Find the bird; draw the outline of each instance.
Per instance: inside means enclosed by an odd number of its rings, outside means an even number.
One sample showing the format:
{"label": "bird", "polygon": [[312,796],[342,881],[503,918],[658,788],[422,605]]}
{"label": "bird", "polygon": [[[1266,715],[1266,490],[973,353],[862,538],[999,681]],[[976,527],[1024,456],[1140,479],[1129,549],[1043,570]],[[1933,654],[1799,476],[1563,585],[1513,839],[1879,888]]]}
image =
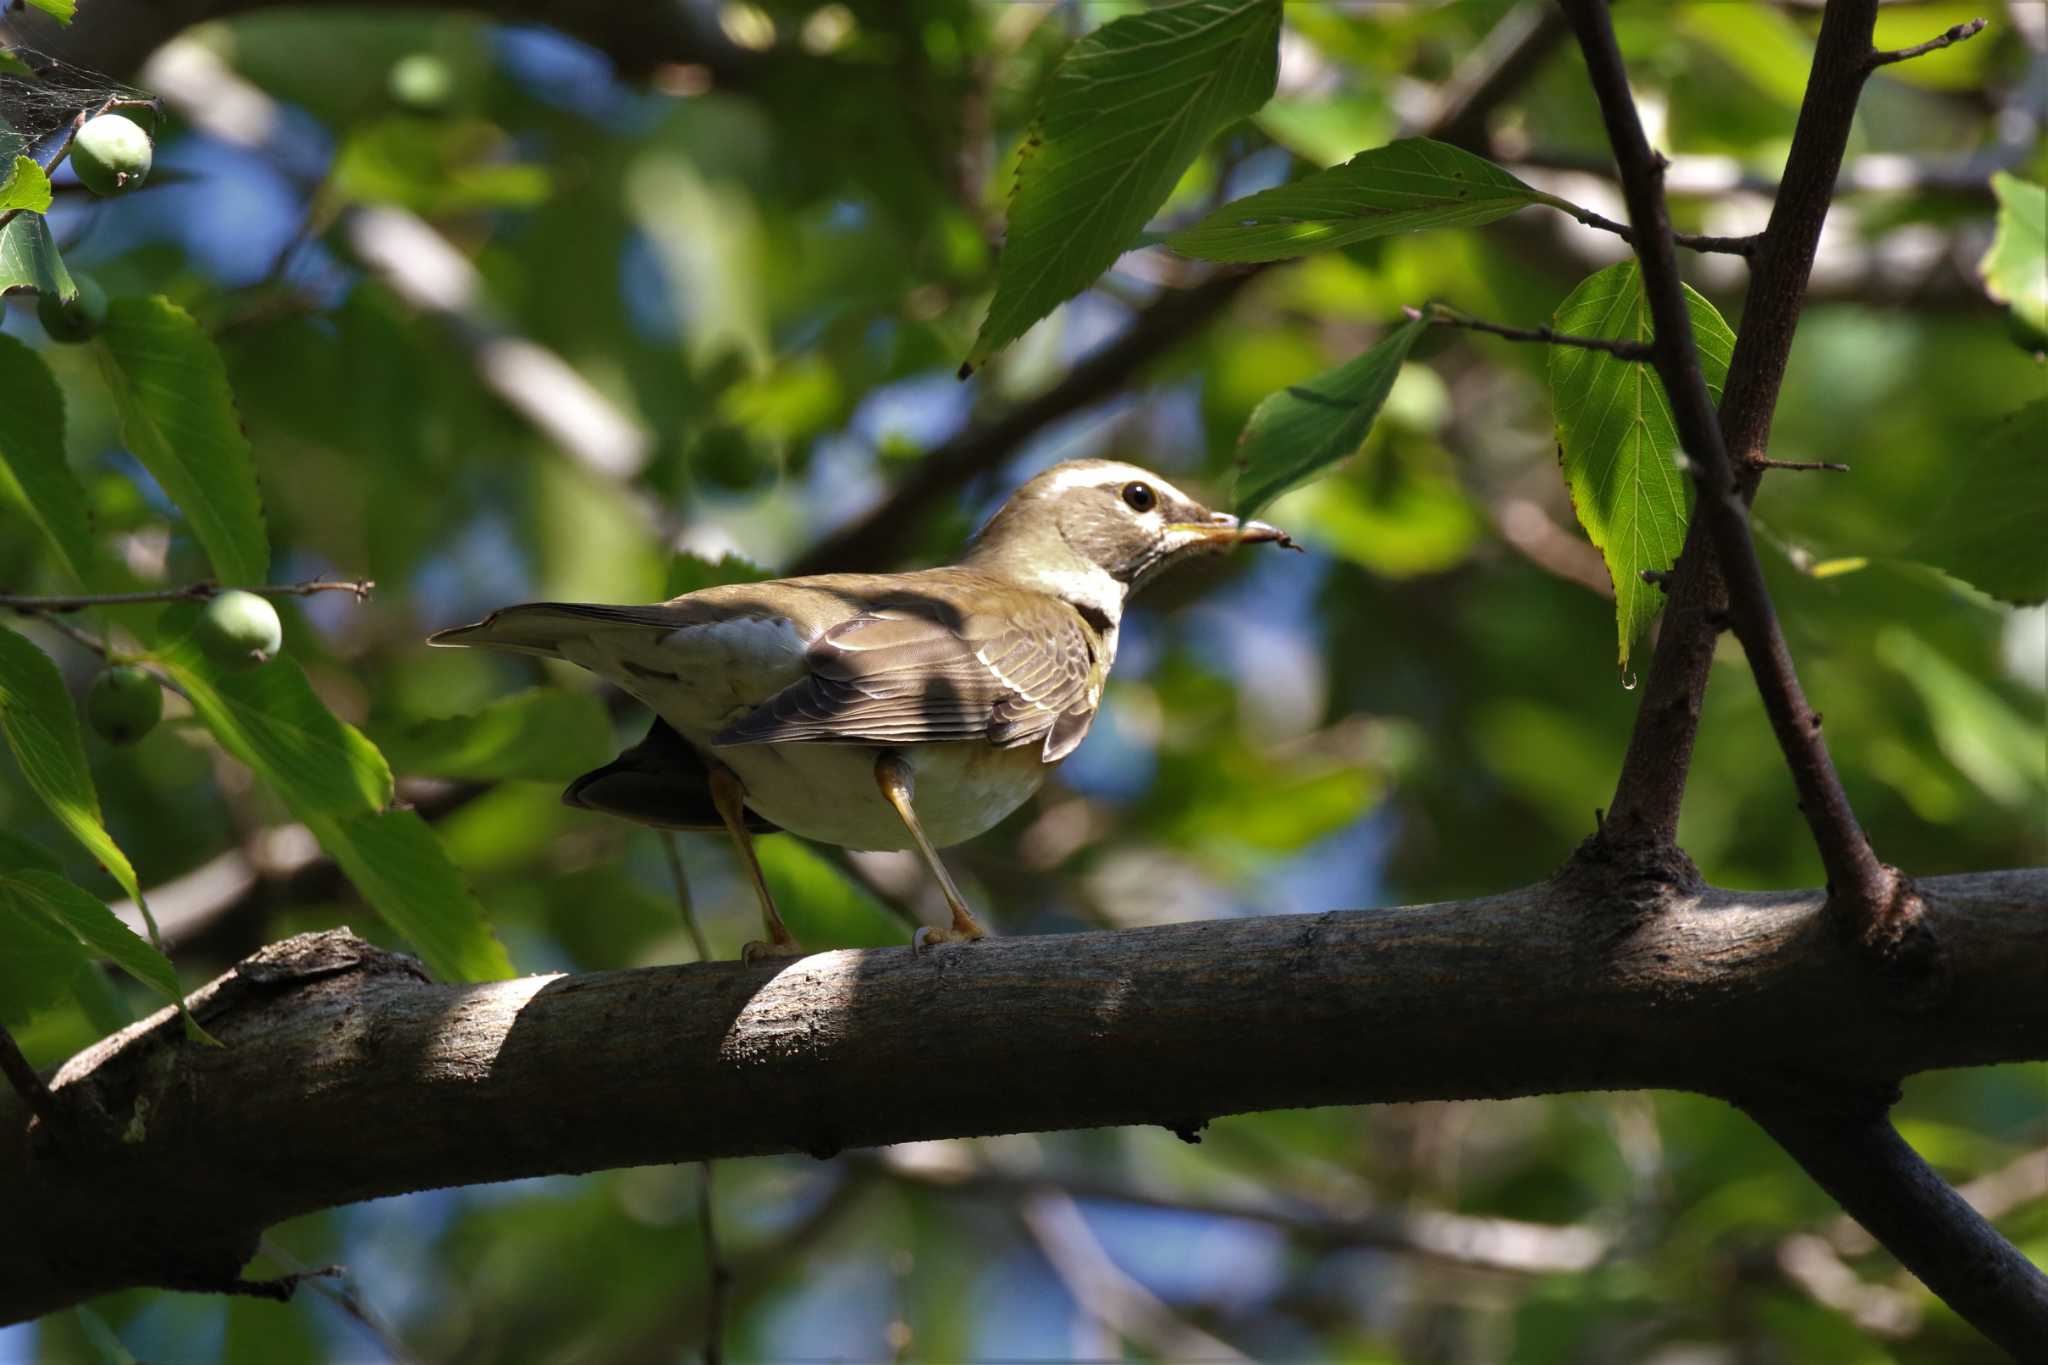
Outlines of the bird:
{"label": "bird", "polygon": [[656,714],[648,737],[567,788],[566,803],[662,828],[726,831],[759,901],[766,938],[745,945],[743,959],[800,955],[804,950],[783,923],[753,850],[752,835],[779,830],[853,850],[916,850],[943,894],[951,925],[917,931],[914,951],[986,935],[936,851],[982,834],[1021,805],[1083,740],[1101,704],[1128,598],[1171,568],[1200,555],[1260,541],[1301,548],[1273,525],[1212,510],[1152,472],[1121,461],[1086,459],[1058,463],[1025,482],[976,533],[954,565],[898,573],[830,574],[709,587],[651,606],[537,602],[503,607],[476,623],[435,632],[429,645],[491,649],[566,660],[607,678]]}

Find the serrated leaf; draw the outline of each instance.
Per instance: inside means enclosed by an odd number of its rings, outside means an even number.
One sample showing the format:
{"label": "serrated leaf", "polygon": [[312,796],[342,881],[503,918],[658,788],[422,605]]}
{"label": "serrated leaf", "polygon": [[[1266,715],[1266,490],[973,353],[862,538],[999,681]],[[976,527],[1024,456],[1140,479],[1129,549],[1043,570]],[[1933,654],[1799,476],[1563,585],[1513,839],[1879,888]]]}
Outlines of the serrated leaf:
{"label": "serrated leaf", "polygon": [[447,980],[508,976],[509,962],[439,838],[414,812],[386,809],[394,790],[390,767],[373,743],[329,712],[291,659],[282,657],[247,672],[222,672],[197,645],[189,634],[200,609],[180,603],[165,613],[153,657],[189,697],[195,712],[225,750],[255,771],[313,833],[365,899],[417,949],[430,968]]}
{"label": "serrated leaf", "polygon": [[1131,243],[1206,143],[1225,126],[1256,111],[1275,91],[1281,11],[1279,0],[1192,0],[1116,19],[1078,40],[1062,58],[1027,136],[1009,209],[994,298],[966,364],[977,366],[1063,302],[1090,285]]}
{"label": "serrated leaf", "polygon": [[1992,175],[1990,184],[1999,203],[1994,240],[1979,264],[1979,273],[1991,297],[2008,305],[2015,321],[2030,333],[2034,350],[2048,344],[2048,188],[2000,171]]}
{"label": "serrated leaf", "polygon": [[[1679,463],[1679,444],[1667,398],[1653,366],[1585,348],[1552,346],[1550,357],[1550,386],[1556,413],[1560,458],[1578,519],[1602,554],[1615,589],[1620,669],[1627,670],[1632,646],[1662,607],[1662,591],[1642,579],[1643,570],[1669,570],[1682,546],[1693,497],[1693,480]],[[1559,333],[1649,342],[1653,329],[1636,262],[1629,259],[1584,279],[1559,307],[1552,324]],[[1687,286],[1685,293],[1701,366],[1711,395],[1719,397],[1735,337],[1713,305]]]}
{"label": "serrated leaf", "polygon": [[71,700],[56,665],[34,644],[12,629],[0,628],[0,722],[20,770],[30,787],[71,834],[132,898],[141,894],[132,865],[105,828]]}
{"label": "serrated leaf", "polygon": [[123,440],[182,512],[223,584],[252,585],[263,583],[269,560],[269,548],[254,466],[219,353],[189,313],[162,297],[113,299],[101,335],[103,364],[120,416]]}
{"label": "serrated leaf", "polygon": [[1539,202],[1564,207],[1563,202],[1532,188],[1488,160],[1445,143],[1411,137],[1360,153],[1346,163],[1221,206],[1191,227],[1169,234],[1168,245],[1182,254],[1218,261],[1249,262],[1284,259],[1404,232],[1482,225]]}
{"label": "serrated leaf", "polygon": [[593,695],[548,690],[535,690],[496,700],[473,715],[433,719],[403,727],[373,730],[376,742],[395,772],[453,780],[494,780],[517,779],[567,781],[612,758],[613,730],[605,705]]}
{"label": "serrated leaf", "polygon": [[49,231],[46,218],[41,214],[17,213],[0,225],[0,296],[19,290],[30,290],[69,299],[76,298],[78,288],[63,262]]}
{"label": "serrated leaf", "polygon": [[416,950],[433,974],[448,981],[499,979],[513,974],[504,947],[492,935],[481,907],[435,832],[412,810],[391,809],[345,819],[316,815],[302,818],[358,891]]}
{"label": "serrated leaf", "polygon": [[676,555],[671,561],[667,576],[666,592],[671,599],[709,587],[727,584],[765,581],[772,577],[769,571],[739,555],[728,553],[715,562],[693,553],[684,552]]}
{"label": "serrated leaf", "polygon": [[17,870],[0,874],[0,914],[40,915],[172,1002],[180,1001],[183,994],[175,971],[168,958],[127,927],[102,900],[51,871]]}
{"label": "serrated leaf", "polygon": [[30,347],[8,336],[0,336],[0,438],[0,503],[15,503],[39,526],[70,576],[83,585],[90,581],[97,558],[86,497],[67,460],[64,443],[65,412],[62,393],[44,361]]}
{"label": "serrated leaf", "polygon": [[1234,503],[1239,516],[1251,517],[1277,497],[1360,448],[1391,388],[1403,362],[1427,323],[1417,318],[1401,325],[1373,347],[1346,364],[1269,395],[1256,407],[1239,438]]}
{"label": "serrated leaf", "polygon": [[24,155],[16,155],[6,180],[0,182],[0,213],[23,211],[37,214],[46,213],[52,202],[51,182],[39,163]]}
{"label": "serrated leaf", "polygon": [[55,19],[60,23],[68,25],[76,14],[76,0],[27,0],[30,5]]}
{"label": "serrated leaf", "polygon": [[393,790],[392,772],[375,746],[355,729],[338,719],[313,691],[302,670],[287,656],[246,671],[230,672],[217,668],[191,636],[201,610],[196,604],[180,603],[166,610],[158,625],[157,643],[151,655],[183,693],[220,746],[259,775],[301,816],[316,814],[344,817],[375,812],[389,803]]}
{"label": "serrated leaf", "polygon": [[1968,444],[1951,466],[1948,500],[1904,552],[2005,601],[2034,606],[2048,600],[2048,455],[2048,400],[2040,400],[2005,417],[1987,436]]}

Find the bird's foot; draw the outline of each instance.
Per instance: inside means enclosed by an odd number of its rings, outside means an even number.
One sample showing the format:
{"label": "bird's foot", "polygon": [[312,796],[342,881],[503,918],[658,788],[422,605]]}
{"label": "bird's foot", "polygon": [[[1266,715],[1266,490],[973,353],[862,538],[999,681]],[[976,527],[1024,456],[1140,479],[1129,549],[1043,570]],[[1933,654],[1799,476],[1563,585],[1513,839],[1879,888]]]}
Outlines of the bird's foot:
{"label": "bird's foot", "polygon": [[987,937],[989,932],[978,924],[963,926],[957,924],[946,928],[923,926],[915,931],[912,941],[913,953],[922,954],[941,944],[957,942],[969,942]]}
{"label": "bird's foot", "polygon": [[741,949],[741,961],[749,964],[778,959],[793,959],[807,955],[808,950],[791,936],[777,940],[758,940],[747,942]]}

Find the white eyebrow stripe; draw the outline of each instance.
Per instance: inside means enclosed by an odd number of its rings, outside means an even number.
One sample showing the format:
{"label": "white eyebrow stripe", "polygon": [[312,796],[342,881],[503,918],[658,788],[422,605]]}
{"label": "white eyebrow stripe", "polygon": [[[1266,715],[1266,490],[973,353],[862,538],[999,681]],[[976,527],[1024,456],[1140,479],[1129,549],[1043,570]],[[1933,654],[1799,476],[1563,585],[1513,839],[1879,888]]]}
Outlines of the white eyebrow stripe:
{"label": "white eyebrow stripe", "polygon": [[1196,501],[1155,474],[1136,466],[1112,463],[1100,466],[1085,466],[1061,471],[1054,476],[1047,491],[1057,494],[1074,488],[1115,486],[1134,481],[1148,483],[1165,499],[1182,502]]}

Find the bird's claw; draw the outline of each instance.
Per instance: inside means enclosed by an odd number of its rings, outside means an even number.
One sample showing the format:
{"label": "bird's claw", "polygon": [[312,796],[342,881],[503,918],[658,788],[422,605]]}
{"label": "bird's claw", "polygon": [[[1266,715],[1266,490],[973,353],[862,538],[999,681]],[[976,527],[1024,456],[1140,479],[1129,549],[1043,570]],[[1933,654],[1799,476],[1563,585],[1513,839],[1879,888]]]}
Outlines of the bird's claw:
{"label": "bird's claw", "polygon": [[957,926],[945,928],[936,928],[929,926],[920,926],[914,933],[911,946],[914,954],[922,955],[938,945],[956,942],[969,942],[987,937],[987,931],[977,926],[971,930]]}
{"label": "bird's claw", "polygon": [[743,963],[751,964],[769,960],[798,958],[808,953],[794,937],[783,940],[751,940],[742,947],[740,956]]}

